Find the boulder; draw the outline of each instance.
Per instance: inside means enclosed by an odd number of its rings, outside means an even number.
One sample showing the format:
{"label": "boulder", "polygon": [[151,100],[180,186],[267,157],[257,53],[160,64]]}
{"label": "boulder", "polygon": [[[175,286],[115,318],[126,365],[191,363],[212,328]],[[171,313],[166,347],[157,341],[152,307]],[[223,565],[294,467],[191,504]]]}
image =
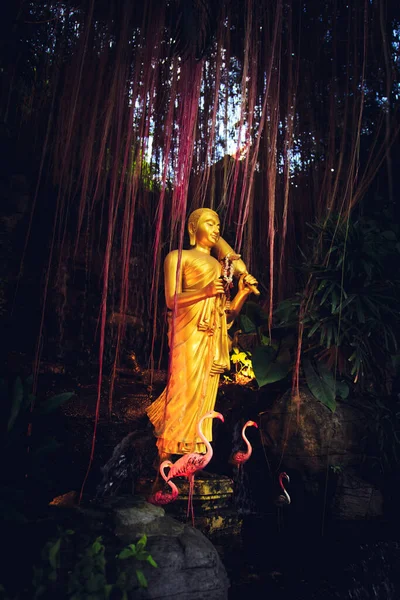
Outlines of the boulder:
{"label": "boulder", "polygon": [[303,389],[300,393],[301,401],[299,405],[292,401],[290,390],[275,402],[272,408],[261,415],[260,420],[260,429],[264,444],[275,457],[283,462],[286,468],[293,469],[310,474],[317,474],[326,471],[327,466],[338,466],[342,468],[352,465],[360,464],[362,458],[366,423],[366,418],[361,409],[348,403],[338,402],[336,410],[333,414],[328,408],[314,398],[309,391]]}
{"label": "boulder", "polygon": [[373,485],[363,480],[351,469],[347,469],[339,474],[338,481],[333,503],[333,515],[340,520],[368,519],[383,517],[383,495],[381,491]]}
{"label": "boulder", "polygon": [[123,544],[135,543],[145,533],[147,537],[146,549],[157,563],[158,569],[145,562],[139,564],[148,582],[148,588],[139,586],[135,572],[137,565],[134,560],[126,559],[128,578],[133,586],[129,598],[133,600],[171,599],[188,600],[227,600],[229,583],[225,569],[213,544],[199,531],[167,516],[163,508],[152,505],[137,497],[127,496],[112,498],[102,502],[98,507],[92,507],[86,512],[89,518],[94,519],[98,510],[98,519],[108,524]]}

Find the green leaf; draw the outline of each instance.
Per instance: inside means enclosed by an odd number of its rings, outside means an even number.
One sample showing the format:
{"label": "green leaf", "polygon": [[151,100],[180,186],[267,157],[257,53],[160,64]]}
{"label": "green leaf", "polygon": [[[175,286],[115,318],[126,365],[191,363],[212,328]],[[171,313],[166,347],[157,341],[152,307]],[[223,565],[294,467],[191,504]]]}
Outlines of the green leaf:
{"label": "green leaf", "polygon": [[136,558],[137,560],[142,561],[146,561],[147,559],[148,553],[146,550],[142,549],[140,549],[137,553]]}
{"label": "green leaf", "polygon": [[360,297],[357,297],[356,302],[356,311],[359,324],[360,323],[365,323],[365,313],[364,315],[362,304],[359,298]]}
{"label": "green leaf", "polygon": [[314,369],[309,359],[303,358],[302,363],[307,384],[313,396],[323,404],[330,410],[334,412],[336,408],[335,391],[328,384]]}
{"label": "green leaf", "polygon": [[327,331],[325,326],[321,328],[320,339],[320,345],[323,346],[326,336]]}
{"label": "green leaf", "polygon": [[380,315],[379,304],[378,305],[374,302],[367,296],[363,296],[363,298],[362,298],[364,302],[371,311],[371,313],[379,319],[380,319]]}
{"label": "green leaf", "polygon": [[50,546],[49,551],[49,556],[48,554],[49,562],[50,564],[53,569],[57,569],[58,564],[58,557],[60,549],[61,543],[61,538],[58,538],[55,543]]}
{"label": "green leaf", "polygon": [[261,333],[260,337],[260,341],[261,345],[270,345],[271,343],[271,339],[270,337],[265,335],[266,334]]}
{"label": "green leaf", "polygon": [[392,366],[395,371],[396,374],[398,374],[400,370],[400,354],[396,354],[391,356],[391,362]]}
{"label": "green leaf", "polygon": [[356,296],[355,294],[349,294],[346,299],[335,308],[335,310],[332,310],[332,314],[337,314],[340,310],[343,314],[344,309],[353,301]]}
{"label": "green leaf", "polygon": [[240,326],[241,330],[245,333],[251,333],[256,332],[256,326],[254,322],[246,315],[240,315]]}
{"label": "green leaf", "polygon": [[238,352],[240,353],[236,353],[231,356],[231,360],[233,364],[236,364],[240,362],[244,363],[245,362],[247,358],[247,354],[244,352]]}
{"label": "green leaf", "polygon": [[118,558],[122,560],[136,556],[136,549],[134,545],[130,545],[130,547],[127,547],[122,550],[118,555]]}
{"label": "green leaf", "polygon": [[332,339],[333,335],[333,329],[332,324],[327,323],[326,328],[327,332],[326,337],[326,347],[329,349],[331,346]]}
{"label": "green leaf", "polygon": [[104,547],[102,543],[102,537],[100,536],[93,542],[92,546],[92,550],[94,554],[98,554]]}
{"label": "green leaf", "polygon": [[136,544],[136,549],[139,551],[145,548],[147,543],[147,538],[146,534],[143,534]]}
{"label": "green leaf", "polygon": [[343,381],[336,381],[336,393],[340,398],[344,400],[348,398],[349,392],[349,387],[347,383]]}
{"label": "green leaf", "polygon": [[382,232],[382,236],[386,238],[388,240],[394,241],[398,238],[397,237],[394,231],[388,230]]}
{"label": "green leaf", "polygon": [[343,399],[347,399],[349,392],[349,387],[346,382],[342,381],[337,381],[333,374],[323,362],[319,361],[317,364],[317,369],[318,373],[323,380],[329,388],[333,390],[335,397],[338,396]]}
{"label": "green leaf", "polygon": [[317,321],[310,330],[307,337],[310,338],[318,329],[322,324],[321,321]]}
{"label": "green leaf", "polygon": [[9,420],[8,419],[7,431],[10,431],[12,429],[20,411],[21,405],[23,399],[24,393],[23,385],[20,377],[17,377],[14,383],[13,387],[12,398],[12,402]]}
{"label": "green leaf", "polygon": [[149,564],[156,568],[158,568],[158,565],[151,555],[149,554],[146,559]]}
{"label": "green leaf", "polygon": [[297,319],[298,309],[298,303],[293,299],[288,299],[280,302],[274,312],[274,318],[278,323],[283,324],[288,324]]}
{"label": "green leaf", "polygon": [[37,409],[40,414],[48,414],[53,412],[59,408],[63,404],[68,401],[71,397],[76,394],[73,392],[65,392],[54,396],[50,398]]}
{"label": "green leaf", "polygon": [[328,386],[334,391],[335,391],[336,384],[335,383],[335,379],[332,373],[326,366],[323,362],[319,361],[317,363],[317,371],[319,375]]}
{"label": "green leaf", "polygon": [[128,575],[126,571],[119,571],[116,583],[116,586],[121,590],[127,587]]}
{"label": "green leaf", "polygon": [[104,588],[105,580],[104,573],[91,573],[90,577],[89,577],[85,583],[86,590],[90,593],[94,593],[102,591]]}
{"label": "green leaf", "polygon": [[333,290],[332,294],[332,298],[331,302],[332,302],[331,312],[332,314],[335,313],[338,306],[338,304],[340,308],[340,302],[339,304],[340,297],[337,293],[336,290]]}
{"label": "green leaf", "polygon": [[336,282],[333,282],[325,291],[322,298],[320,302],[320,306],[322,306],[326,301],[329,294],[333,293],[334,290],[336,286]]}
{"label": "green leaf", "polygon": [[242,324],[242,317],[246,317],[252,324],[254,328],[252,331],[255,331],[259,327],[267,323],[268,323],[268,316],[266,312],[262,308],[259,304],[253,301],[247,301],[242,311],[240,318]]}
{"label": "green leaf", "polygon": [[253,351],[252,358],[253,370],[259,387],[284,379],[287,375],[290,369],[291,364],[290,357],[290,351],[287,349],[281,350],[278,355],[276,350],[270,346],[259,346]]}
{"label": "green leaf", "polygon": [[21,408],[21,410],[25,411],[29,409],[30,410],[34,407],[36,399],[36,395],[32,393],[26,393],[25,389],[25,394]]}
{"label": "green leaf", "polygon": [[317,294],[325,288],[328,283],[328,281],[326,280],[322,280],[316,290],[316,294]]}
{"label": "green leaf", "polygon": [[149,587],[148,586],[147,580],[142,570],[138,569],[136,569],[136,574],[140,587],[145,588]]}

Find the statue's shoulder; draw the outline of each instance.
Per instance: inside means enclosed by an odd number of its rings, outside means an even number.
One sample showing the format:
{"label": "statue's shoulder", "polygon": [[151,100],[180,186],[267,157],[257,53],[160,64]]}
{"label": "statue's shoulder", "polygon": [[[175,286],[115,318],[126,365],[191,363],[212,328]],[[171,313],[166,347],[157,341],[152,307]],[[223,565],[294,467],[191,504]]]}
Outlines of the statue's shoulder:
{"label": "statue's shoulder", "polygon": [[[180,250],[176,249],[168,253],[165,259],[166,264],[171,263],[177,263],[179,259],[179,251]],[[182,261],[186,261],[190,255],[190,250],[187,250],[183,249],[181,253],[182,258],[181,259]]]}

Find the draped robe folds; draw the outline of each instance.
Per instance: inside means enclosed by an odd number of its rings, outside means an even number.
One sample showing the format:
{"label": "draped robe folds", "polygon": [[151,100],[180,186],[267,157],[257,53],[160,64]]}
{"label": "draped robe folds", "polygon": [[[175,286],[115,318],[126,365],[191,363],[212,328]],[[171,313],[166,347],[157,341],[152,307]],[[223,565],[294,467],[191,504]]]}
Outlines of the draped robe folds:
{"label": "draped robe folds", "polygon": [[[207,449],[197,434],[197,424],[202,416],[209,411],[214,409],[218,388],[220,374],[229,367],[229,341],[225,308],[226,300],[224,294],[215,297],[199,300],[188,306],[169,312],[168,335],[170,351],[170,366],[168,383],[161,395],[147,408],[147,414],[154,427],[159,452],[175,454],[183,454],[194,451],[204,453]],[[183,250],[181,270],[182,291],[199,290],[220,277],[222,269],[221,264],[209,254]],[[212,441],[212,419],[206,419],[203,424],[203,433],[208,441]],[[210,374],[212,366],[220,372],[215,375]]]}

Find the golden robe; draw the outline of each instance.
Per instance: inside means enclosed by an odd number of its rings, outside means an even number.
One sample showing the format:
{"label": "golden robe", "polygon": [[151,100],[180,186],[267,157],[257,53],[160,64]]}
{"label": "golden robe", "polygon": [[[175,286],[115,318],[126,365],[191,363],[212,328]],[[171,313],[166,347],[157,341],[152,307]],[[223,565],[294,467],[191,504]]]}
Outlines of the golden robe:
{"label": "golden robe", "polygon": [[[214,409],[220,375],[210,375],[211,367],[216,367],[220,373],[229,367],[229,341],[225,308],[225,295],[218,296],[197,301],[192,305],[177,309],[174,319],[169,313],[168,334],[170,353],[170,366],[168,383],[161,395],[147,408],[147,413],[154,427],[159,451],[174,454],[184,454],[190,452],[206,452],[205,444],[198,438],[196,430],[197,423],[204,414]],[[182,263],[182,291],[199,290],[220,277],[222,269],[221,264],[209,254],[195,254],[188,251]],[[203,433],[208,440],[212,441],[212,419],[207,419],[203,424]]]}

